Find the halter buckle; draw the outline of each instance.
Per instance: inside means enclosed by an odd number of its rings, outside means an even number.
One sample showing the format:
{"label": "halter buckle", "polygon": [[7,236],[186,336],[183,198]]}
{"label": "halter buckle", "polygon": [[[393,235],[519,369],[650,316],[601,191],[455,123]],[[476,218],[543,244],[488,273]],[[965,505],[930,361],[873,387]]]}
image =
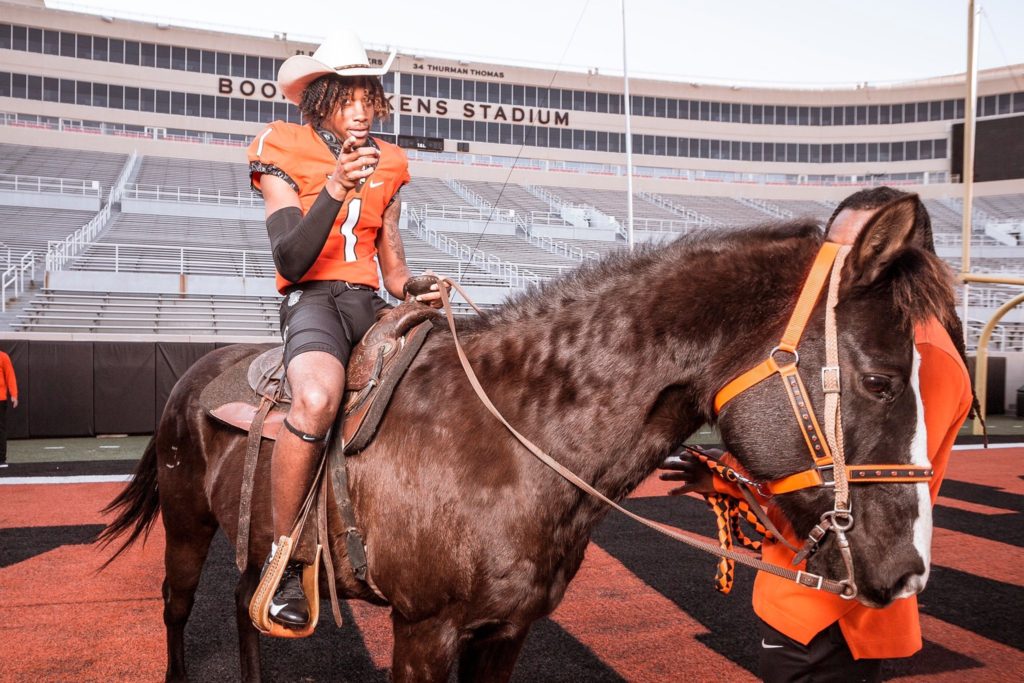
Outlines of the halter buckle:
{"label": "halter buckle", "polygon": [[[769,358],[773,359],[777,353],[785,353],[793,356],[793,365],[799,365],[799,354],[797,349],[784,349],[777,345],[778,346],[773,347],[769,353]],[[783,367],[780,364],[779,367]]]}
{"label": "halter buckle", "polygon": [[[828,487],[835,487],[834,468],[834,464],[824,464],[816,467],[816,468],[821,476],[821,486]],[[826,470],[830,473],[830,477],[826,478],[825,474]]]}
{"label": "halter buckle", "polygon": [[825,394],[839,394],[841,385],[840,382],[840,370],[839,366],[823,366],[821,369],[821,377],[822,387]]}

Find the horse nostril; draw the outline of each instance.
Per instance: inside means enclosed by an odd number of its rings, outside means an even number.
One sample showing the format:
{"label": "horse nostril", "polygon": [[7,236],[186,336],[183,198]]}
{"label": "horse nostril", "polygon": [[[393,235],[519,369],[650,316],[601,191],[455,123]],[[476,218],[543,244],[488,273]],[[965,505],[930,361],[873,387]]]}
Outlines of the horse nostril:
{"label": "horse nostril", "polygon": [[893,588],[893,594],[895,599],[903,598],[918,594],[925,588],[925,578],[922,574],[914,572],[903,575]]}

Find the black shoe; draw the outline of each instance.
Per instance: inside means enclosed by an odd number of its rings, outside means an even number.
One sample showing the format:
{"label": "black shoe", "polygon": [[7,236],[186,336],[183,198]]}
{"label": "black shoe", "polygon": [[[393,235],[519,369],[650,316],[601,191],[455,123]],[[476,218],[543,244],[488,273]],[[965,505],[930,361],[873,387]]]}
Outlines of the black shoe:
{"label": "black shoe", "polygon": [[287,628],[297,629],[304,628],[308,623],[310,618],[308,601],[304,593],[302,585],[303,564],[293,560],[287,564],[277,589],[271,601],[269,608],[269,615],[271,620]]}

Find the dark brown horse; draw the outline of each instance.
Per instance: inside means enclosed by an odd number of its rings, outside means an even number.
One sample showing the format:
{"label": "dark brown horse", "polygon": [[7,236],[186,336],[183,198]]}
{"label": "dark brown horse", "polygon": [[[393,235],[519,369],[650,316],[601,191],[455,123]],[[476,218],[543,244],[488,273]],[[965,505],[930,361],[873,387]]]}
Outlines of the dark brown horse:
{"label": "dark brown horse", "polygon": [[[468,356],[495,404],[516,428],[610,498],[621,499],[651,473],[666,454],[704,423],[714,421],[713,396],[729,380],[764,359],[779,337],[823,235],[817,224],[795,223],[701,234],[658,248],[607,259],[515,299],[493,315],[463,323],[460,331]],[[393,678],[398,681],[444,681],[457,663],[461,681],[507,681],[532,622],[555,610],[581,563],[592,529],[608,510],[539,463],[481,406],[462,373],[449,331],[438,326],[395,394],[376,441],[349,461],[352,499],[367,547],[371,577],[392,608],[394,633]],[[881,210],[846,260],[838,308],[847,458],[850,463],[909,462],[921,457],[923,436],[914,371],[913,321],[950,311],[952,296],[948,271],[934,256],[919,248],[912,224],[914,197]],[[184,630],[211,538],[219,527],[235,539],[245,437],[208,419],[197,401],[203,385],[252,349],[232,346],[204,356],[177,384],[131,485],[111,504],[120,514],[107,530],[105,540],[130,531],[129,544],[147,530],[161,511],[166,532],[164,597],[169,680],[185,679]],[[850,533],[861,599],[879,605],[923,587],[928,568],[930,510],[922,485],[889,484],[856,488],[852,493],[855,524]],[[763,382],[728,404],[718,422],[726,441],[755,478],[770,479],[808,468],[808,455],[779,382]],[[243,679],[259,680],[258,637],[245,610],[272,538],[268,478],[270,449],[264,448],[254,499],[251,554],[236,591]],[[822,405],[823,304],[819,301],[800,349],[800,370],[815,406]],[[805,534],[832,505],[831,491],[819,487],[777,497],[798,533]],[[382,602],[351,575],[337,511],[329,511],[337,587],[344,596]],[[830,539],[811,560],[809,570],[842,579],[842,564]],[[878,377],[889,378],[886,392],[877,391]]]}

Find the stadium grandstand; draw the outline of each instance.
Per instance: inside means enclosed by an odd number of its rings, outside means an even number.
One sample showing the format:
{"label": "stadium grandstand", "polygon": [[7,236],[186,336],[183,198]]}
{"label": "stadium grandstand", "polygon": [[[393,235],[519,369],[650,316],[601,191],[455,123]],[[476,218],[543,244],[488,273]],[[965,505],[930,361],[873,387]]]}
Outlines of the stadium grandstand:
{"label": "stadium grandstand", "polygon": [[[241,341],[273,342],[279,338],[276,294],[261,197],[249,188],[244,148],[267,121],[300,119],[278,90],[274,77],[285,58],[317,47],[280,36],[266,37],[178,27],[46,8],[41,0],[0,1],[0,256],[6,255],[0,322],[5,343],[220,344]],[[406,148],[413,180],[401,193],[403,237],[410,266],[456,276],[483,308],[498,306],[509,294],[560,275],[629,245],[622,83],[612,76],[450,60],[400,52],[384,83],[395,112],[375,133]],[[758,88],[637,79],[630,82],[634,160],[633,233],[637,242],[657,244],[694,231],[802,217],[825,221],[842,198],[862,186],[888,184],[919,193],[932,214],[940,256],[960,267],[963,207],[955,139],[964,117],[963,74],[894,85],[828,89]],[[1024,276],[1024,177],[976,183],[971,232],[973,272]],[[979,74],[978,122],[1013,121],[1024,131],[1024,64]],[[1007,360],[1003,383],[1007,404],[1024,380],[1024,318],[1018,309],[997,325],[989,349]],[[962,303],[972,350],[985,323],[1020,288],[973,285]]]}

